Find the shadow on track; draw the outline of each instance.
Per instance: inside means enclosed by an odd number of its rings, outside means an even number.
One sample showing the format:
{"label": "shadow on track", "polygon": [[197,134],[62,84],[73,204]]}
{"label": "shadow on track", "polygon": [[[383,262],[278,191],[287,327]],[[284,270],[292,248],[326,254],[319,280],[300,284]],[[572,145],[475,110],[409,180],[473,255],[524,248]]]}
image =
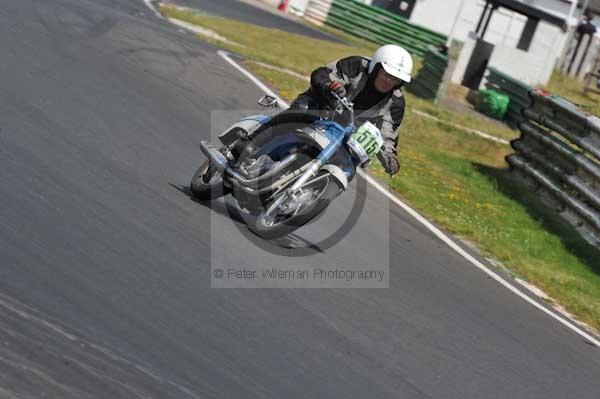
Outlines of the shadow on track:
{"label": "shadow on track", "polygon": [[[217,200],[209,201],[200,201],[193,196],[189,187],[170,183],[169,185],[188,196],[190,200],[207,208],[214,212],[226,217],[236,223],[238,228],[242,228],[246,229],[258,240],[268,243],[272,246],[281,250],[280,255],[289,256],[291,251],[298,250],[324,254],[321,248],[314,243],[293,233],[287,236],[277,239],[267,240],[257,235],[249,228],[255,220],[254,216],[240,210],[237,206],[226,199],[221,201]],[[318,221],[324,213],[321,213],[308,224]]]}

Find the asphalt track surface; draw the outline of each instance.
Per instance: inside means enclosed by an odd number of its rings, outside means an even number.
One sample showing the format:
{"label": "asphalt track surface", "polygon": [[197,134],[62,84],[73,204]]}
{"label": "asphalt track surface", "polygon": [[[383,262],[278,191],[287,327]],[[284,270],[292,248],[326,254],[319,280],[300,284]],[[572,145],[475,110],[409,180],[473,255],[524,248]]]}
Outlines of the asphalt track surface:
{"label": "asphalt track surface", "polygon": [[[487,278],[373,189],[368,189],[365,207],[352,231],[337,245],[299,259],[274,253],[293,253],[268,242],[262,249],[244,237],[242,224],[232,222],[218,202],[211,208],[195,202],[175,187],[185,185],[202,158],[196,143],[210,137],[211,126],[227,123],[210,110],[251,109],[260,92],[209,47],[153,16],[139,0],[23,0],[1,2],[0,147],[0,397],[17,398],[501,398],[599,398],[600,350]],[[351,264],[361,261],[390,263],[389,289],[210,289],[211,264]],[[344,219],[355,194],[356,181],[321,219],[298,233],[297,242],[315,242],[330,227]]]}

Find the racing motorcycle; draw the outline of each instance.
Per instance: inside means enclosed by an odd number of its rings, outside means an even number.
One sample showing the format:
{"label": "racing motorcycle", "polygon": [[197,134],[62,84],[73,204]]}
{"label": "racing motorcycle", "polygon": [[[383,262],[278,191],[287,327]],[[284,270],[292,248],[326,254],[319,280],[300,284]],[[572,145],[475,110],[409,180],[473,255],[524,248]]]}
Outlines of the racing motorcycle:
{"label": "racing motorcycle", "polygon": [[[329,110],[317,112],[317,115],[286,110],[274,116],[256,115],[244,118],[218,136],[222,146],[218,149],[205,140],[200,143],[201,149],[208,159],[198,168],[191,181],[190,191],[198,200],[209,201],[231,193],[240,207],[256,217],[254,224],[249,226],[255,233],[266,239],[283,237],[311,221],[325,209],[348,185],[355,175],[357,167],[365,168],[370,162],[370,157],[381,150],[383,139],[378,127],[367,121],[357,128],[353,105],[346,97],[340,97],[333,93],[335,99],[334,104]],[[277,98],[264,95],[258,102],[261,106],[277,108]]]}

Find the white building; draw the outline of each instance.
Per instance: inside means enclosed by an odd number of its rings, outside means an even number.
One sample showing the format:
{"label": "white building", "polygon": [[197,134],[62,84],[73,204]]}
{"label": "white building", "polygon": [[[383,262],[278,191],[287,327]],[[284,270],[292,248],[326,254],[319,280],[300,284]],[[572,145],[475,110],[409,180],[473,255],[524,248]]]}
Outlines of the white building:
{"label": "white building", "polygon": [[[576,26],[583,8],[589,5],[593,11],[600,8],[600,0],[579,0],[582,4],[577,8],[576,0],[358,0],[364,3],[378,6],[408,18],[413,23],[447,35],[464,43],[453,78],[454,82],[461,83],[466,75],[470,87],[477,86],[478,78],[470,79],[475,75],[481,75],[486,66],[495,67],[505,73],[530,85],[546,84],[550,78],[558,59],[562,56],[571,37],[572,28]],[[330,4],[336,0],[290,0],[290,7],[302,14],[309,3],[317,15],[327,15]]]}
{"label": "white building", "polygon": [[[460,84],[477,37],[475,33],[487,5],[497,7],[493,13],[484,34],[481,38],[496,46],[487,65],[495,67],[513,77],[531,85],[547,83],[568,39],[567,22],[571,25],[575,25],[581,12],[579,9],[571,9],[571,2],[558,0],[416,0],[409,21],[453,37],[466,43],[452,80]],[[485,17],[481,23],[486,24]],[[568,18],[571,12],[573,17]]]}
{"label": "white building", "polygon": [[[579,0],[579,8],[575,7],[571,0],[358,0],[365,3],[379,6],[409,18],[411,22],[450,36],[466,43],[453,79],[456,83],[461,81],[477,37],[496,46],[487,65],[495,67],[510,75],[531,85],[547,83],[551,75],[557,60],[561,56],[570,37],[566,27],[576,25],[583,8],[588,6],[593,10],[600,10],[600,0]],[[485,30],[485,35],[475,34],[485,9],[488,5],[495,8],[487,25],[485,18],[482,22],[486,29],[479,25],[480,31]]]}

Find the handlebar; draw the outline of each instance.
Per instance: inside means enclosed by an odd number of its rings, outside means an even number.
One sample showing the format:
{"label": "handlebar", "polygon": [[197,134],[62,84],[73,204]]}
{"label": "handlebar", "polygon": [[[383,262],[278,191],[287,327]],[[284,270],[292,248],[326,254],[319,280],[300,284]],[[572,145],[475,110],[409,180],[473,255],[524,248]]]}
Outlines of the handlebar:
{"label": "handlebar", "polygon": [[351,118],[350,121],[352,127],[355,128],[356,124],[355,114],[353,109],[354,104],[347,99],[347,97],[340,97],[337,93],[333,92],[331,93],[336,100],[335,111],[340,114],[342,113],[344,109],[349,110]]}
{"label": "handlebar", "polygon": [[341,106],[352,112],[353,112],[353,105],[355,105],[346,98],[348,97],[341,97],[336,93],[331,91],[331,95],[336,99],[336,103],[337,103],[336,107]]}

